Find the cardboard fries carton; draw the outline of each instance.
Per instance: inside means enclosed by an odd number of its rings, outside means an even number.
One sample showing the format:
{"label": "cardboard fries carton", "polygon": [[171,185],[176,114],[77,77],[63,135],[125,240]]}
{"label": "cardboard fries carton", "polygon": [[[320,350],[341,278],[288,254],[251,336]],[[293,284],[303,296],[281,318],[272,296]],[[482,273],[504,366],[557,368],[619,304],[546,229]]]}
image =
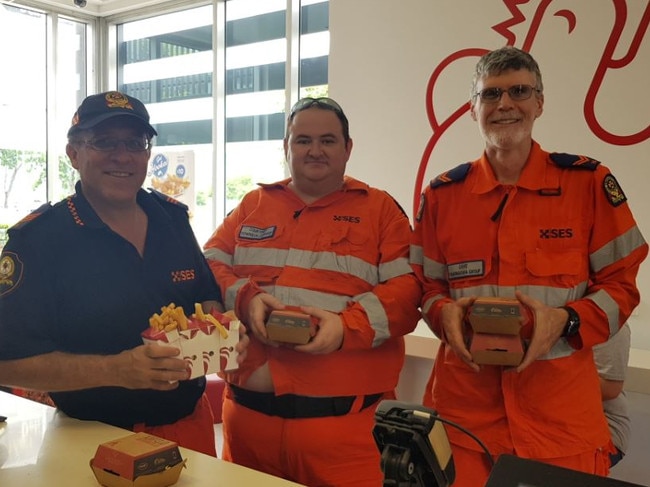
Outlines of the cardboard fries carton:
{"label": "cardboard fries carton", "polygon": [[145,433],[135,433],[99,445],[90,465],[99,483],[107,487],[162,487],[172,485],[176,483],[185,464],[176,443]]}
{"label": "cardboard fries carton", "polygon": [[268,338],[274,341],[295,344],[307,344],[315,332],[315,323],[313,318],[296,307],[288,307],[281,310],[275,310],[271,312],[267,321],[266,327]]}
{"label": "cardboard fries carton", "polygon": [[469,340],[469,349],[475,363],[489,365],[518,366],[521,362],[525,353],[523,341],[520,334],[524,318],[522,314],[521,305],[516,299],[504,298],[477,298],[469,310],[467,319],[471,325],[472,331]]}
{"label": "cardboard fries carton", "polygon": [[222,371],[229,371],[237,368],[235,347],[239,339],[239,320],[229,321],[229,328],[227,337],[223,337],[214,324],[204,324],[179,331],[181,349],[183,358],[188,364],[192,372],[190,378],[193,378]]}
{"label": "cardboard fries carton", "polygon": [[181,356],[186,362],[191,372],[189,379],[195,378],[213,373],[230,371],[238,368],[236,346],[239,340],[239,333],[240,321],[213,311],[212,316],[223,325],[227,332],[225,337],[220,331],[217,326],[208,321],[195,318],[187,319],[187,329],[173,329],[169,331],[158,331],[151,327],[141,334],[144,343],[155,343],[165,346],[175,346],[181,350]]}

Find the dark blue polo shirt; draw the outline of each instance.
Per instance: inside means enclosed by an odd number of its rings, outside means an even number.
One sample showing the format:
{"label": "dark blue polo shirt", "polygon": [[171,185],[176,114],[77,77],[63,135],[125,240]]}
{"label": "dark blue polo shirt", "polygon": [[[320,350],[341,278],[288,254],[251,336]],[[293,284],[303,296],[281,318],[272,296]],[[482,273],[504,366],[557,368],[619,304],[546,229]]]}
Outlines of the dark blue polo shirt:
{"label": "dark blue polo shirt", "polygon": [[[148,327],[148,318],[170,302],[183,307],[187,316],[194,311],[194,303],[209,300],[221,300],[221,294],[192,231],[185,205],[167,200],[163,195],[140,190],[137,200],[149,218],[143,258],[132,245],[102,222],[84,197],[78,184],[74,195],[54,205],[41,208],[9,230],[9,240],[0,258],[0,360],[16,359],[57,351],[82,354],[115,354],[142,344],[140,333]],[[205,378],[183,381],[175,391],[131,390],[115,387],[50,393],[59,408],[71,416],[83,419],[91,419],[129,428],[136,423],[155,425],[171,423],[191,413],[205,386]]]}

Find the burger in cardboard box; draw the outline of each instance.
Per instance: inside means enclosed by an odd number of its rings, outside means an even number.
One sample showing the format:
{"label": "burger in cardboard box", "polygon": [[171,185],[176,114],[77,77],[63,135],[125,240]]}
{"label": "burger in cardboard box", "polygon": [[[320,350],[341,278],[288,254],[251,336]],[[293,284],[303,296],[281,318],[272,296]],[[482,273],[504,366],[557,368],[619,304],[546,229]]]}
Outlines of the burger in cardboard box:
{"label": "burger in cardboard box", "polygon": [[173,346],[181,349],[181,357],[186,361],[191,372],[190,379],[213,373],[229,371],[238,368],[236,346],[238,342],[240,321],[231,315],[223,314],[213,309],[210,313],[204,313],[199,303],[195,303],[195,313],[188,318],[181,307],[176,307],[173,303],[161,308],[161,314],[154,314],[150,319],[150,326],[142,335],[143,343],[155,343],[165,346]]}
{"label": "burger in cardboard box", "polygon": [[266,329],[268,338],[274,341],[293,344],[307,344],[316,332],[317,319],[301,311],[300,307],[294,306],[287,306],[283,309],[279,310],[275,310],[270,313],[266,323]]}
{"label": "burger in cardboard box", "polygon": [[513,298],[485,297],[476,299],[468,311],[467,320],[471,326],[471,330],[468,340],[468,347],[474,362],[478,364],[489,365],[518,366],[521,362],[525,352],[524,344],[520,331],[527,321],[527,316],[520,302]]}
{"label": "burger in cardboard box", "polygon": [[108,487],[162,487],[172,485],[177,482],[185,463],[181,456],[178,445],[174,442],[142,432],[128,435],[99,445],[90,465],[96,478],[101,485]]}

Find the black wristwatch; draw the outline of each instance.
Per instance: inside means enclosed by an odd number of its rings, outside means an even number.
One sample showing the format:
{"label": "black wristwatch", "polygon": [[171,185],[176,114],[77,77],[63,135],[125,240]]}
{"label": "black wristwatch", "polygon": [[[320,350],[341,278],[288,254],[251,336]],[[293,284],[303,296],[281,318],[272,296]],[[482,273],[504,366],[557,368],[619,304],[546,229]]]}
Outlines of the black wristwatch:
{"label": "black wristwatch", "polygon": [[575,336],[578,334],[581,322],[578,313],[572,308],[568,306],[561,307],[568,312],[568,316],[563,332],[561,336],[569,338]]}

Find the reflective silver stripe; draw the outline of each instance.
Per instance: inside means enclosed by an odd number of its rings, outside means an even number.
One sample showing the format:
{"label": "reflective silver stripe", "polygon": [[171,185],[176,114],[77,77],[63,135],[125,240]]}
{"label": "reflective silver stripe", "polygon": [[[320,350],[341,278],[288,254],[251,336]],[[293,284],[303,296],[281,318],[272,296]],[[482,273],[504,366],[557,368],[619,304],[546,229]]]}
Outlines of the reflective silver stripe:
{"label": "reflective silver stripe", "polygon": [[591,300],[608,316],[609,330],[609,336],[611,337],[619,331],[619,308],[618,304],[606,291],[601,289],[593,294],[584,297]]}
{"label": "reflective silver stripe", "polygon": [[274,285],[260,286],[263,290],[274,296],[285,304],[298,306],[305,305],[313,306],[333,312],[338,313],[346,309],[348,302],[353,298],[350,296],[334,295],[327,293],[300,288]]}
{"label": "reflective silver stripe", "polygon": [[633,226],[624,234],[618,237],[599,249],[590,256],[590,260],[592,268],[597,271],[621,259],[626,257],[639,247],[643,246],[646,242],[637,226]]}
{"label": "reflective silver stripe", "polygon": [[209,248],[204,250],[204,255],[207,260],[212,260],[216,261],[221,262],[229,266],[232,266],[233,256],[217,248]]}
{"label": "reflective silver stripe", "polygon": [[234,310],[236,297],[239,290],[242,286],[249,282],[249,278],[240,278],[233,284],[226,289],[226,293],[224,297],[224,305],[226,310]]}
{"label": "reflective silver stripe", "polygon": [[519,290],[524,293],[552,307],[556,307],[563,306],[566,302],[576,300],[582,298],[587,288],[587,282],[583,282],[572,288],[560,288],[545,286],[524,285],[515,287],[513,286],[483,285],[464,288],[455,288],[450,290],[451,297],[456,300],[462,297],[479,296],[489,296],[514,297],[515,290]]}
{"label": "reflective silver stripe", "polygon": [[425,257],[423,264],[423,273],[426,278],[432,279],[445,280],[447,276],[447,269],[446,265]]}
{"label": "reflective silver stripe", "polygon": [[[583,297],[587,287],[588,282],[583,282],[572,288],[558,288],[547,286],[541,286],[525,285],[516,287],[512,286],[484,285],[451,290],[451,298],[458,299],[462,297],[479,296],[494,296],[513,297],[516,289],[552,307],[559,307],[570,301],[574,301]],[[558,340],[547,354],[539,357],[539,360],[550,360],[569,356],[576,351],[569,344],[565,338]]]}
{"label": "reflective silver stripe", "polygon": [[422,246],[415,245],[411,245],[409,250],[410,254],[410,263],[414,265],[418,265],[423,266],[424,257],[423,250]]}
{"label": "reflective silver stripe", "polygon": [[550,360],[567,357],[572,355],[576,350],[571,347],[568,342],[565,338],[560,338],[549,351],[549,352],[539,357],[538,360]]}
{"label": "reflective silver stripe", "polygon": [[438,300],[447,298],[445,297],[447,296],[440,294],[432,297],[426,300],[421,307],[422,314],[423,318],[427,324],[431,324],[427,316],[428,313],[431,308]]}
{"label": "reflective silver stripe", "polygon": [[307,305],[316,307],[336,313],[342,312],[347,308],[350,301],[357,301],[365,310],[370,322],[371,326],[375,332],[375,337],[373,341],[373,347],[380,345],[390,336],[388,317],[382,304],[375,294],[369,292],[354,296],[340,296],[299,288],[274,285],[276,286],[262,286],[263,290],[271,294],[284,303],[288,305]]}
{"label": "reflective silver stripe", "polygon": [[354,297],[354,301],[357,301],[365,310],[372,328],[374,330],[375,334],[372,345],[373,347],[377,347],[386,341],[390,336],[388,317],[382,304],[378,297],[373,293],[368,292]]}
{"label": "reflective silver stripe", "polygon": [[413,272],[406,257],[402,257],[389,262],[381,263],[378,268],[378,276],[379,282],[385,282],[393,278],[409,274]]}
{"label": "reflective silver stripe", "polygon": [[234,257],[233,265],[269,266],[270,267],[283,267],[286,263],[288,257],[289,251],[285,249],[252,247],[236,247]]}
{"label": "reflective silver stripe", "polygon": [[645,240],[637,226],[634,226],[624,233],[608,243],[590,255],[590,264],[592,269],[597,272],[610,265],[628,256],[635,250],[645,244]]}
{"label": "reflective silver stripe", "polygon": [[292,250],[269,248],[247,247],[238,247],[235,252],[233,265],[243,265],[277,267],[291,266],[308,270],[317,269],[348,274],[363,280],[374,287],[379,282],[377,266],[372,265],[357,257],[338,255],[333,252],[315,252],[307,250],[291,249]]}

